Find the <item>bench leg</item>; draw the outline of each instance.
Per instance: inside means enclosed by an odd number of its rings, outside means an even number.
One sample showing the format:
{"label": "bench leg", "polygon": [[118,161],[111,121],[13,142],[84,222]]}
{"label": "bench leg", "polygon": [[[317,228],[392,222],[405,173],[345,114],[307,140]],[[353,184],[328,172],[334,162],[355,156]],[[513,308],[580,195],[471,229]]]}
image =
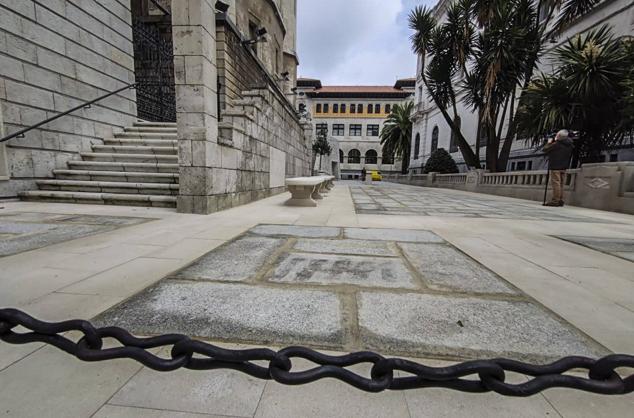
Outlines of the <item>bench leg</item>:
{"label": "bench leg", "polygon": [[315,188],[314,186],[293,186],[288,188],[292,195],[292,198],[286,201],[285,205],[289,206],[302,207],[316,207],[317,203],[312,199],[313,192]]}
{"label": "bench leg", "polygon": [[323,197],[321,193],[321,185],[317,185],[314,189],[313,193],[312,194],[312,199],[317,200],[323,200]]}
{"label": "bench leg", "polygon": [[327,186],[328,186],[328,182],[324,182],[319,185],[319,189],[321,194],[328,194],[330,190]]}

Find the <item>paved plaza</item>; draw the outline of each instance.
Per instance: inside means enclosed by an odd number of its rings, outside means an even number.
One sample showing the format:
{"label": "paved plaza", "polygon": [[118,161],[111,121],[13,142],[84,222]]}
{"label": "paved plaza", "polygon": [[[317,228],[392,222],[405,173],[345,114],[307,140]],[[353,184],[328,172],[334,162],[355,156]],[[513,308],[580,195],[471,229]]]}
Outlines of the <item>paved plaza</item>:
{"label": "paved plaza", "polygon": [[547,208],[538,207],[533,203],[529,203],[519,200],[500,201],[491,199],[488,195],[472,194],[464,199],[456,200],[443,189],[427,189],[423,195],[410,186],[386,183],[380,183],[369,186],[351,183],[350,189],[357,213],[362,214],[435,216],[448,217],[464,217],[553,221],[563,222],[570,221],[594,222],[593,218],[562,211],[554,211]]}
{"label": "paved plaza", "polygon": [[[601,356],[610,352],[634,354],[634,264],[631,260],[634,217],[571,207],[546,209],[533,202],[447,190],[387,184],[367,185],[342,181],[316,209],[283,207],[288,193],[209,216],[182,215],[168,209],[9,202],[0,211],[0,307],[16,307],[44,320],[93,319],[96,324],[123,326],[138,335],[182,333],[228,348],[307,346],[332,354],[369,349],[384,354],[406,357],[431,366],[445,366],[461,360],[497,357],[543,362],[570,355]],[[158,373],[129,360],[85,364],[51,347],[0,345],[0,416],[157,417],[567,417],[628,416],[634,404],[634,397],[604,397],[555,388],[527,399],[503,398],[495,394],[475,395],[436,389],[367,394],[331,379],[292,388],[224,370]],[[357,366],[353,370],[368,374],[369,366]],[[511,374],[509,380],[520,382],[525,378]],[[297,366],[311,368],[310,362],[300,361]],[[368,199],[380,209],[369,209]],[[398,203],[401,211],[389,210]],[[157,354],[168,356],[167,348]]]}

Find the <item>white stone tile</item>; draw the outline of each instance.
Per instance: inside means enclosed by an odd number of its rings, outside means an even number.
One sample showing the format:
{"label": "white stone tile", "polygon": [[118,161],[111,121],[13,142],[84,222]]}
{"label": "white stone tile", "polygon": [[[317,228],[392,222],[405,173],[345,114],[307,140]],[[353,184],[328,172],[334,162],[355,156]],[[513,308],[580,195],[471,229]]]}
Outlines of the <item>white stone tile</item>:
{"label": "white stone tile", "polygon": [[104,405],[92,418],[234,418],[225,415],[221,416],[217,415],[200,414],[194,413],[179,412],[171,410],[163,410],[134,407],[129,407],[110,405]]}
{"label": "white stone tile", "polygon": [[90,276],[93,273],[73,270],[69,270],[48,268],[34,268],[33,270],[29,270],[13,274],[6,274],[0,273],[0,306],[13,307],[18,307],[23,305],[57,290]]}
{"label": "white stone tile", "polygon": [[64,293],[87,295],[103,295],[127,297],[136,293],[157,282],[182,266],[183,262],[179,259],[138,258],[118,266],[61,289],[59,292]]}
{"label": "white stone tile", "polygon": [[117,244],[88,253],[80,255],[72,255],[54,260],[52,260],[45,266],[56,268],[64,268],[64,266],[70,266],[74,269],[91,271],[96,273],[101,272],[139,257],[144,256],[157,250],[156,246],[144,245]]}
{"label": "white stone tile", "polygon": [[20,308],[31,315],[36,317],[41,320],[49,322],[73,319],[89,319],[120,302],[124,298],[115,296],[78,295],[74,294],[56,293],[52,293]]}
{"label": "white stone tile", "polygon": [[176,259],[188,261],[192,261],[223,244],[226,241],[220,240],[196,239],[187,238],[180,241],[169,247],[148,254],[147,257],[151,258],[168,259]]}
{"label": "white stone tile", "polygon": [[113,397],[109,403],[115,405],[139,407],[157,409],[167,409],[195,413],[201,413],[248,417],[253,416],[263,391],[265,383],[238,372],[225,370],[198,371],[180,370],[166,374],[144,369],[132,379]]}
{"label": "white stone tile", "polygon": [[498,418],[531,418],[558,417],[557,413],[541,395],[528,398],[510,398],[491,393],[485,394],[474,394],[464,393],[443,389],[432,388],[415,390],[405,392],[405,397],[412,418]]}
{"label": "white stone tile", "polygon": [[544,396],[563,417],[569,418],[624,417],[631,416],[634,409],[634,398],[632,395],[614,396],[606,396],[564,389],[551,389],[544,393]]}
{"label": "white stone tile", "polygon": [[53,347],[46,347],[0,372],[0,402],[2,413],[7,416],[40,418],[47,417],[89,417],[96,411],[129,379],[142,368],[139,364],[129,360],[118,360],[105,363],[88,363],[82,362]]}
{"label": "white stone tile", "polygon": [[[332,379],[324,379],[311,384],[299,386],[286,386],[273,382],[267,383],[263,396],[255,416],[257,418],[293,418],[297,417],[308,418],[326,417],[367,418],[376,417],[409,418],[406,402],[402,392],[385,392],[377,394],[366,393],[339,381]],[[366,364],[349,368],[355,372],[366,376],[370,375]],[[304,361],[293,360],[295,368],[299,364],[308,364]]]}

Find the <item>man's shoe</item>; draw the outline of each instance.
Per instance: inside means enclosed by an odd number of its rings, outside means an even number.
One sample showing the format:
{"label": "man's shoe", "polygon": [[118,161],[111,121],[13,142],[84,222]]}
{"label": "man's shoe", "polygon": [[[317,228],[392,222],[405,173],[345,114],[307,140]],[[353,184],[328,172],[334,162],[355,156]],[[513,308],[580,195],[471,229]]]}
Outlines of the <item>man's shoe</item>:
{"label": "man's shoe", "polygon": [[559,201],[559,205],[557,206],[562,207],[566,206],[565,205],[565,202],[563,201]]}
{"label": "man's shoe", "polygon": [[561,207],[560,202],[551,202],[553,201],[545,203],[544,202],[543,206],[552,207]]}

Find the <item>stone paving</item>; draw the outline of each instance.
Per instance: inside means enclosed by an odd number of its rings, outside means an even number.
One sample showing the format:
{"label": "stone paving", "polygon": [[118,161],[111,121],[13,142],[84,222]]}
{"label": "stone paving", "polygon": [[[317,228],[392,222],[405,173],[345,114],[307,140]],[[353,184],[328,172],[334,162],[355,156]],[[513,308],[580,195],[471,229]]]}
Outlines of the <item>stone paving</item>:
{"label": "stone paving", "polygon": [[587,237],[565,236],[559,236],[558,238],[584,246],[589,248],[634,262],[634,239],[618,239],[606,237]]}
{"label": "stone paving", "polygon": [[142,223],[148,220],[137,218],[116,217],[83,215],[79,216],[73,216],[43,213],[16,213],[12,214],[0,215],[0,257],[12,255],[67,241],[114,230],[118,228]]}
{"label": "stone paving", "polygon": [[354,185],[354,182],[350,187],[357,214],[421,216],[433,216],[467,218],[481,218],[539,220],[565,222],[596,222],[591,218],[564,213],[556,208],[548,208],[538,207],[530,203],[523,203],[519,200],[493,201],[486,195],[469,194],[458,200],[447,194],[446,190],[406,186],[390,183],[375,184],[371,186]]}
{"label": "stone paving", "polygon": [[[634,216],[569,207],[544,211],[539,203],[435,188],[438,198],[465,208],[466,218],[450,212],[427,216],[364,214],[357,211],[349,188],[360,184],[340,182],[315,209],[284,207],[288,193],[204,217],[180,214],[168,209],[10,202],[4,202],[0,220],[17,224],[54,223],[38,214],[75,220],[80,225],[111,223],[115,229],[57,242],[52,239],[40,248],[0,257],[0,306],[17,308],[49,321],[109,316],[108,324],[131,322],[142,333],[180,331],[213,336],[210,343],[230,349],[269,347],[274,350],[298,340],[333,356],[362,348],[403,356],[432,367],[454,366],[457,356],[470,358],[508,353],[510,357],[544,359],[564,353],[634,353],[634,280],[631,261],[615,256],[634,235]],[[524,399],[432,389],[368,394],[331,378],[295,388],[253,378],[231,370],[155,372],[130,359],[85,364],[57,349],[37,343],[17,346],[0,343],[0,416],[14,417],[179,418],[301,418],[345,418],[531,417],[585,418],[630,416],[634,405],[632,395],[610,397],[557,388]],[[483,198],[492,217],[471,216],[465,207]],[[557,237],[610,240],[610,247],[581,245]],[[409,195],[425,197],[428,190],[412,186],[395,186]],[[559,220],[523,218],[530,211],[557,215]],[[309,360],[293,359],[294,371],[314,368]],[[369,377],[371,364],[353,366],[351,370]],[[527,378],[509,372],[506,380],[519,384]],[[17,226],[0,234],[0,240],[13,237]],[[171,347],[154,350],[168,359]],[[511,209],[496,213],[494,208],[519,208],[515,218]],[[384,275],[382,265],[400,273]],[[126,218],[135,218],[131,226],[119,225]],[[434,263],[434,258],[447,258],[452,262]],[[112,340],[105,340],[105,347],[117,346]],[[45,234],[47,227],[31,227]]]}
{"label": "stone paving", "polygon": [[527,360],[548,360],[567,355],[597,356],[608,351],[533,301],[513,286],[454,247],[432,232],[390,229],[313,227],[277,225],[259,225],[236,239],[210,252],[158,284],[100,316],[97,323],[121,326],[140,334],[183,333],[206,339],[259,344],[302,344],[325,348],[360,350],[370,348],[386,353],[410,355],[461,358],[504,356]]}

